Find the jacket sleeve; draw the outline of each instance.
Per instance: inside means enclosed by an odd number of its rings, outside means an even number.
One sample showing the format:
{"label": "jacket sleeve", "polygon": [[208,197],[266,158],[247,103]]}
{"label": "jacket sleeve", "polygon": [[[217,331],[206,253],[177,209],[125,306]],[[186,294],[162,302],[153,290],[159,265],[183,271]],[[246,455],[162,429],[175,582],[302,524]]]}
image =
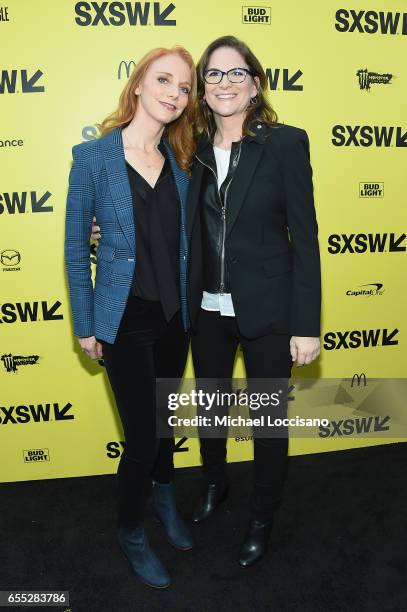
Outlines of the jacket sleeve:
{"label": "jacket sleeve", "polygon": [[94,336],[94,300],[90,261],[90,242],[91,226],[95,208],[95,192],[93,180],[86,160],[79,144],[73,147],[72,152],[74,161],[70,172],[66,211],[65,246],[65,259],[69,286],[71,307],[73,316],[74,334],[81,337]]}
{"label": "jacket sleeve", "polygon": [[320,335],[321,285],[320,257],[318,239],[318,228],[314,205],[312,175],[312,169],[310,163],[309,141],[306,131],[297,128],[290,131],[284,141],[284,154],[283,167],[288,227],[293,253],[293,279],[290,312],[290,330],[292,335],[299,336],[311,336],[316,337]]}

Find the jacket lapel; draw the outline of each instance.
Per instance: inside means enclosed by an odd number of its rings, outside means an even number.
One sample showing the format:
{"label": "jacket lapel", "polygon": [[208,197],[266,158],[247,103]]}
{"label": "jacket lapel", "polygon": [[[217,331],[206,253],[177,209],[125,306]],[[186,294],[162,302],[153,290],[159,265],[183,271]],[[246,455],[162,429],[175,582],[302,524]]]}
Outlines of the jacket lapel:
{"label": "jacket lapel", "polygon": [[227,201],[227,220],[226,237],[230,234],[245,199],[247,191],[251,183],[254,173],[262,155],[264,148],[261,142],[256,142],[252,141],[243,144],[241,151],[241,156],[232,181]]}
{"label": "jacket lapel", "polygon": [[121,135],[121,128],[115,128],[104,137],[103,148],[103,152],[107,173],[109,187],[119,223],[128,243],[132,253],[135,253],[135,236],[132,198],[125,161]]}
{"label": "jacket lapel", "polygon": [[196,163],[194,166],[190,182],[187,198],[186,212],[187,222],[187,233],[189,238],[190,238],[192,231],[193,224],[197,210],[199,201],[200,189],[203,174],[204,170],[204,166],[200,163]]}

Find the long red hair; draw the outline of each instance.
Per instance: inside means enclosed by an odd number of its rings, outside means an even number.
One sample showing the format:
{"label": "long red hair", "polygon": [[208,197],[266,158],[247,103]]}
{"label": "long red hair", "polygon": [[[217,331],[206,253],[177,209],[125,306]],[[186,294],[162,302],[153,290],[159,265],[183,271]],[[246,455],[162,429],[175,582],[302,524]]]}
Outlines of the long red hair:
{"label": "long red hair", "polygon": [[107,116],[98,127],[102,136],[117,127],[127,125],[134,117],[138,103],[138,97],[134,93],[152,62],[168,54],[178,54],[189,66],[191,73],[191,90],[188,97],[188,103],[182,114],[174,121],[166,126],[165,135],[168,139],[180,167],[185,170],[189,170],[195,148],[194,144],[193,125],[195,117],[195,110],[197,90],[197,83],[196,72],[193,58],[187,50],[179,45],[169,49],[161,47],[152,50],[143,57],[134,68],[127,83],[120,96],[117,110]]}

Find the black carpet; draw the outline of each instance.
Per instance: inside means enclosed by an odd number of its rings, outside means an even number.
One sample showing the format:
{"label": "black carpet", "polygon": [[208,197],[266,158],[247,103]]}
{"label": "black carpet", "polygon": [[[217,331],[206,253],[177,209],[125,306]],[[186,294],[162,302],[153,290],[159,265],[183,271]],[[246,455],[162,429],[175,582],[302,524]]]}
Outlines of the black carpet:
{"label": "black carpet", "polygon": [[[231,495],[210,522],[193,528],[197,544],[193,551],[183,552],[173,549],[166,541],[161,527],[149,518],[147,524],[153,547],[171,572],[173,583],[167,590],[156,590],[142,585],[134,576],[116,544],[114,524],[114,476],[108,476],[0,484],[0,558],[0,590],[70,590],[71,611],[108,612],[207,612],[251,611],[318,612],[403,612],[407,610],[406,491],[407,444],[393,444],[354,450],[295,457],[290,458],[284,501],[276,517],[269,555],[255,568],[241,569],[235,561],[247,520],[247,500],[250,488],[251,463],[229,464]],[[179,505],[186,517],[191,512],[200,489],[200,468],[177,469],[177,493]],[[24,610],[37,610],[46,608],[20,608]]]}

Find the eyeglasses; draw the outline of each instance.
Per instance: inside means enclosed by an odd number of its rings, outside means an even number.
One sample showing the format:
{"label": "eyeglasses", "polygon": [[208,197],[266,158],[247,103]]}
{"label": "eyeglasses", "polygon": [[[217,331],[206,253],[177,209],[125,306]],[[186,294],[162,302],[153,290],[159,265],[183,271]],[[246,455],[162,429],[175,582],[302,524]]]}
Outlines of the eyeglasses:
{"label": "eyeglasses", "polygon": [[252,75],[251,70],[244,68],[233,68],[226,72],[219,69],[211,69],[207,70],[204,74],[204,79],[206,83],[211,84],[217,84],[221,82],[225,74],[231,83],[239,83],[243,82],[246,78],[247,74]]}

